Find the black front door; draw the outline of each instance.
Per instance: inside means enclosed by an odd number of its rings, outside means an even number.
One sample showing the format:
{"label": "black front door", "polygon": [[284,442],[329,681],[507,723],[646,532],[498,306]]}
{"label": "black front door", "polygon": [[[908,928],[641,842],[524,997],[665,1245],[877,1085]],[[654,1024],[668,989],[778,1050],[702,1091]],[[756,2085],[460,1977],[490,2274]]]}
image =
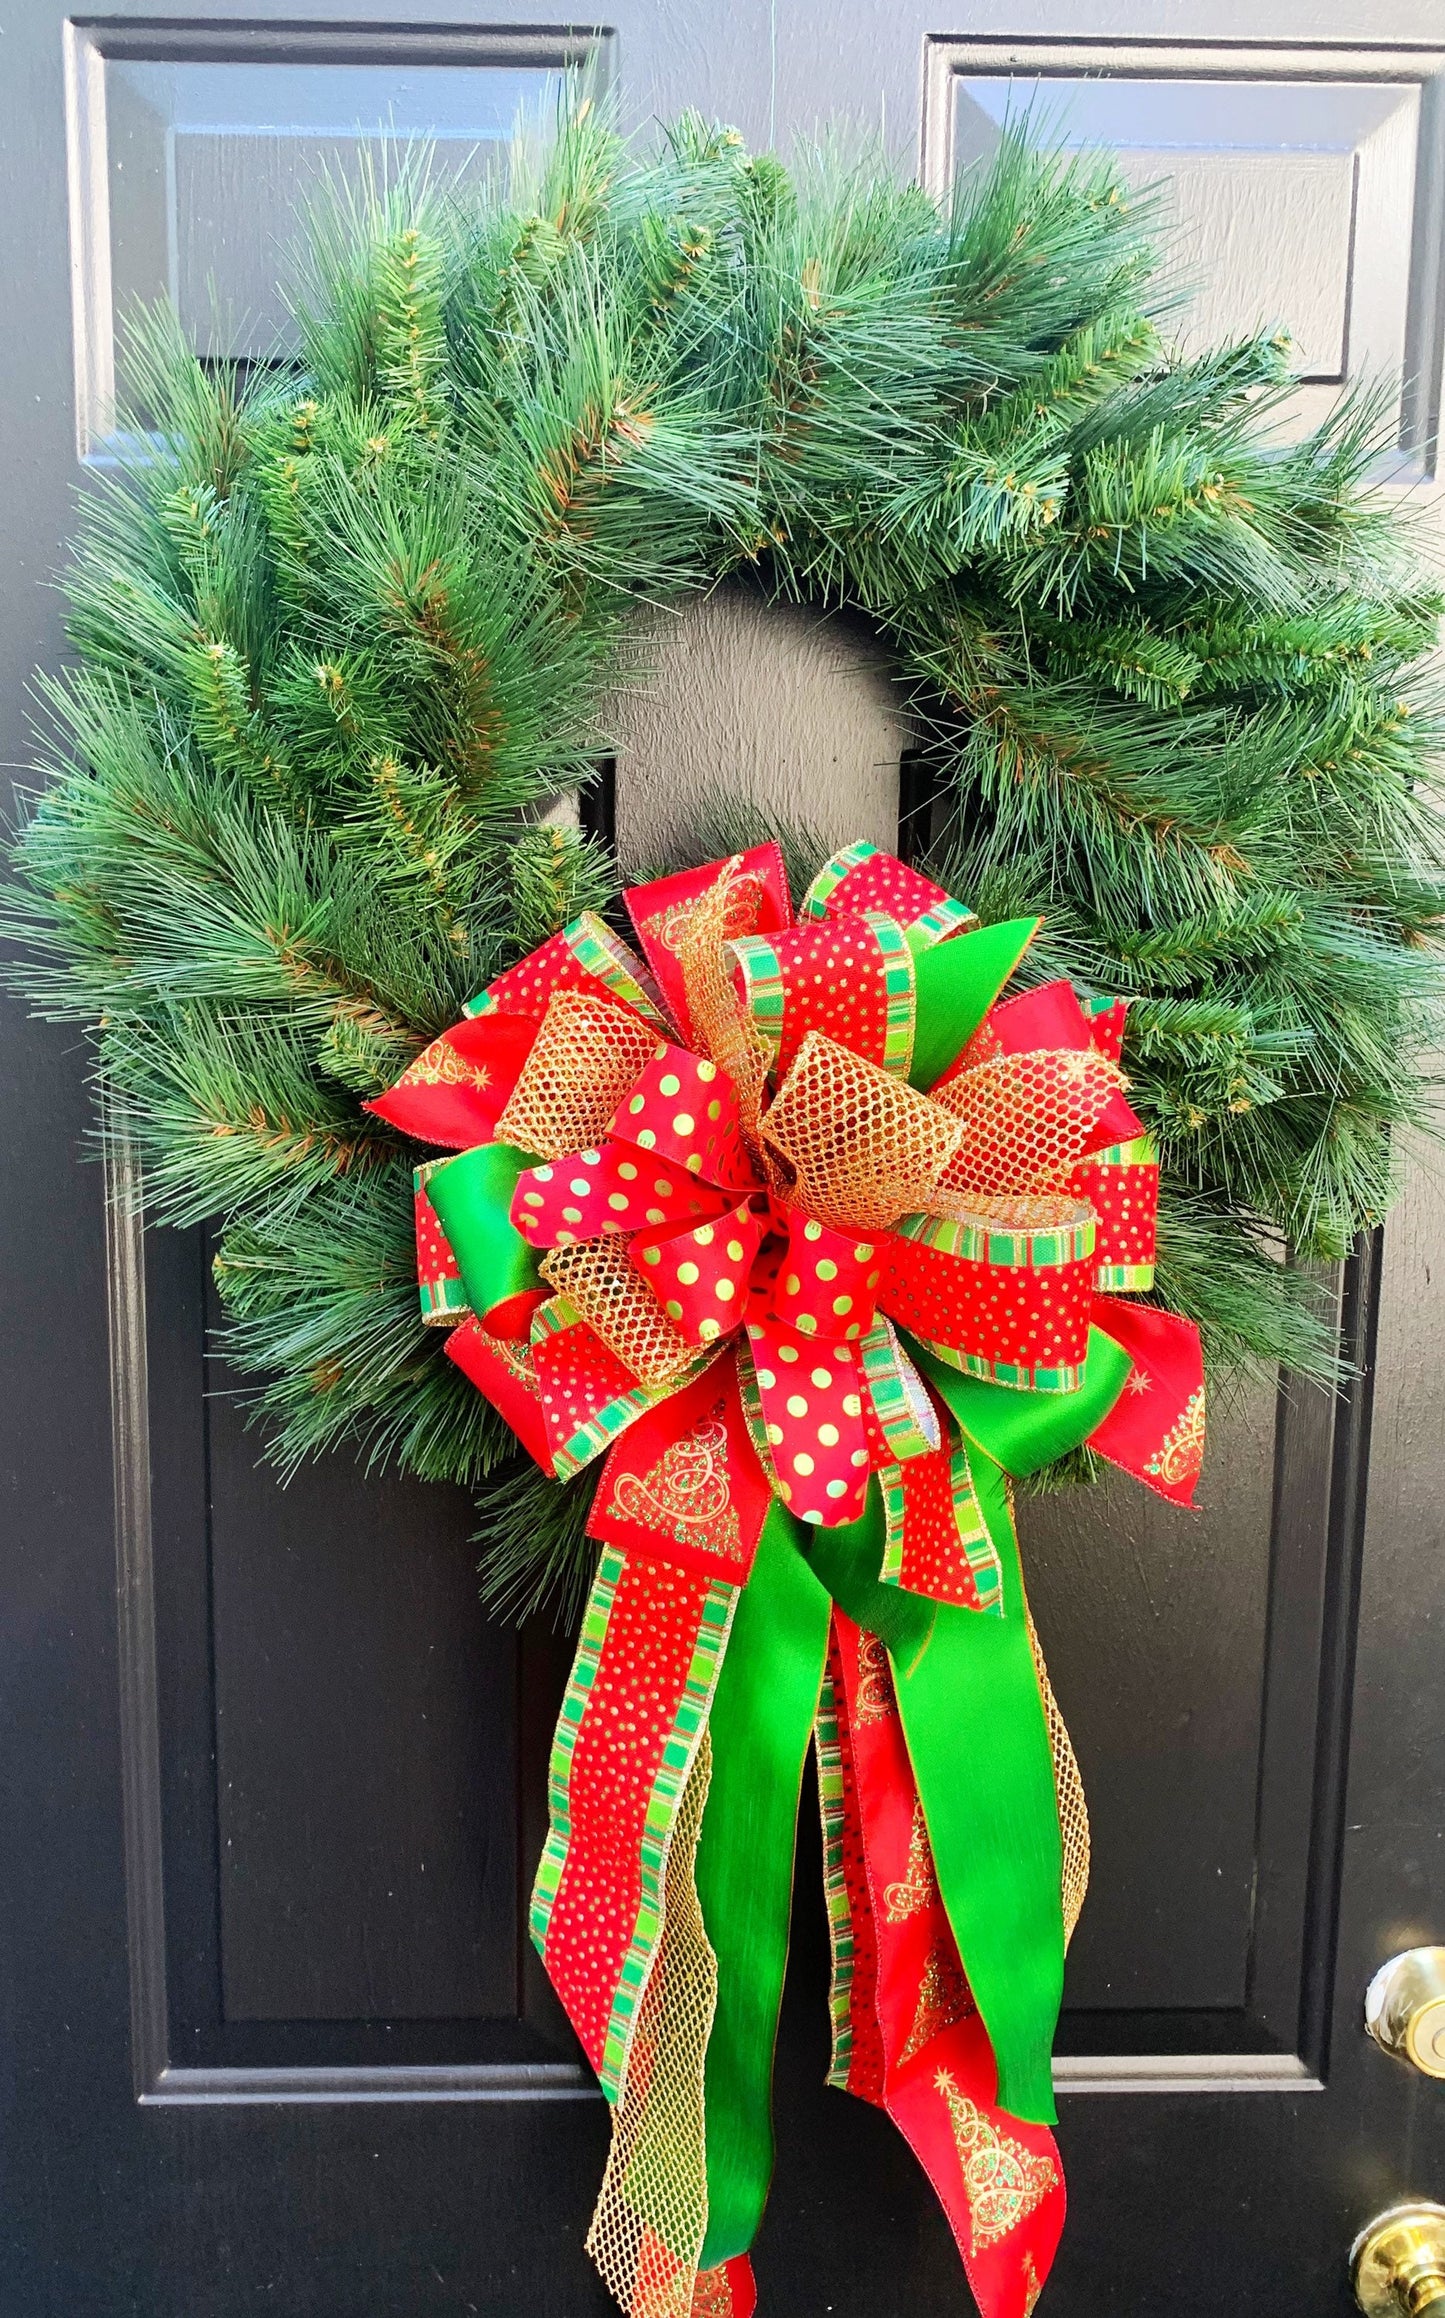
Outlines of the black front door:
{"label": "black front door", "polygon": [[[9,2318],[430,2318],[607,2310],[581,2244],[606,2148],[606,2116],[528,1950],[523,1922],[565,1644],[491,1623],[479,1608],[466,1502],[329,1461],[280,1489],[206,1351],[207,1248],[198,1236],[143,1234],[94,1156],[83,1048],[5,1008],[0,1439],[6,1583],[0,1653],[0,2310]],[[1044,2310],[1062,2318],[1345,2312],[1348,2241],[1381,2205],[1445,2190],[1445,2091],[1376,2051],[1361,2027],[1365,1983],[1391,1953],[1445,1936],[1440,1685],[1441,1327],[1430,1289],[1445,1243],[1439,1194],[1421,1176],[1380,1249],[1366,1246],[1339,1285],[1342,1339],[1368,1373],[1337,1399],[1264,1387],[1217,1424],[1201,1515],[1181,1520],[1125,1488],[1027,1513],[1024,1544],[1035,1610],[1091,1795],[1095,1888],[1075,1945],[1059,2064],[1072,2219]],[[307,182],[378,135],[437,137],[440,164],[468,172],[569,66],[595,52],[635,119],[696,103],[763,143],[838,109],[872,120],[940,186],[1003,107],[1009,73],[1064,83],[1077,123],[1177,172],[1214,269],[1213,328],[1298,296],[1319,342],[1311,408],[1370,354],[1409,372],[1401,433],[1424,468],[1441,309],[1432,196],[1443,157],[1435,0],[1396,0],[1383,47],[1363,0],[1333,0],[1304,42],[1290,9],[1218,5],[1160,44],[1146,0],[1037,8],[1027,41],[995,9],[964,39],[927,2],[629,0],[608,27],[556,26],[526,1],[489,26],[458,0],[273,0],[266,21],[235,11],[68,20],[60,0],[11,0],[1,9],[8,290],[0,406],[6,509],[0,636],[6,762],[28,760],[27,674],[62,649],[53,593],[75,484],[108,458],[113,324],[129,298],[169,285],[204,351],[255,357],[276,340],[282,249]],[[757,2262],[765,2311],[879,2318],[967,2303],[948,2231],[904,2145],[880,2116],[823,2090],[827,2028],[818,1842],[805,1812],[792,1973],[778,2068],[779,2175]],[[618,770],[621,843],[647,843],[651,797],[697,795],[722,747],[777,799],[814,782],[812,818],[840,840],[897,822],[899,736],[845,647],[791,616],[746,636],[724,604],[676,639]],[[1235,232],[1243,186],[1269,230]]]}

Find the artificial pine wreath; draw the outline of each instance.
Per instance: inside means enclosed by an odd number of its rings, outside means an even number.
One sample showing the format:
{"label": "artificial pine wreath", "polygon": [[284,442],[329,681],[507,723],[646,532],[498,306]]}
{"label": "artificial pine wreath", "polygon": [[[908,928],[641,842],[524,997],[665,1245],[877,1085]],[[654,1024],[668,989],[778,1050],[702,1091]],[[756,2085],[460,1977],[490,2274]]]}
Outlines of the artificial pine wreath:
{"label": "artificial pine wreath", "polygon": [[[1288,343],[1266,333],[1186,361],[1166,352],[1147,217],[1105,159],[1043,159],[1013,136],[948,209],[871,168],[811,155],[792,171],[693,117],[639,164],[585,105],[480,208],[407,180],[316,227],[298,360],[247,374],[195,361],[163,315],[131,344],[137,454],[88,496],[66,590],[78,665],[44,684],[55,761],[20,843],[7,922],[32,952],[24,986],[48,1014],[84,1022],[143,1159],[148,1213],[176,1224],[214,1219],[227,1357],[247,1374],[281,1466],[338,1441],[483,1492],[488,1583],[521,1606],[586,1582],[585,1497],[519,1475],[505,1430],[420,1323],[407,1191],[415,1152],[364,1107],[501,970],[617,886],[606,851],[537,811],[590,777],[635,610],[740,575],[772,594],[861,609],[885,637],[954,809],[935,871],[987,921],[1038,912],[1046,924],[1020,975],[1127,997],[1130,1095],[1164,1162],[1157,1298],[1197,1321],[1215,1374],[1246,1362],[1328,1374],[1329,1337],[1276,1254],[1337,1258],[1389,1202],[1399,1133],[1422,1114],[1421,1053],[1437,988],[1442,829],[1425,770],[1439,731],[1432,696],[1412,667],[1433,644],[1441,602],[1402,547],[1399,508],[1366,490],[1378,413],[1357,396],[1305,442],[1279,449],[1270,426],[1290,388]],[[787,838],[795,892],[814,869],[805,833]]]}
{"label": "artificial pine wreath", "polygon": [[[337,1440],[482,1490],[490,1588],[520,1605],[589,1594],[555,1743],[532,1936],[613,2109],[613,2146],[588,2246],[629,2318],[752,2318],[752,2247],[772,2175],[770,2087],[804,1756],[816,1750],[833,1963],[831,2080],[888,2111],[937,2189],[984,2318],[1028,2318],[1064,2220],[1049,2055],[1088,1852],[1079,1780],[1028,1614],[1008,1478],[1098,1453],[1187,1503],[1204,1446],[1202,1358],[1331,1373],[1330,1337],[1278,1254],[1337,1258],[1388,1203],[1399,1129],[1419,1120],[1438,975],[1443,833],[1425,776],[1437,720],[1410,667],[1432,646],[1441,606],[1400,550],[1398,511],[1365,491],[1375,424],[1359,399],[1297,447],[1270,436],[1290,384],[1287,347],[1263,335],[1187,362],[1166,353],[1150,311],[1150,247],[1107,164],[1039,160],[1016,138],[945,215],[913,187],[820,158],[790,173],[692,119],[644,166],[582,105],[534,174],[470,212],[407,182],[319,232],[300,361],[247,377],[203,369],[162,318],[134,346],[137,456],[91,498],[68,590],[79,667],[45,687],[61,757],[22,837],[8,914],[38,1003],[89,1025],[158,1217],[216,1222],[228,1354],[250,1374],[282,1465]],[[729,577],[870,617],[887,639],[952,810],[933,876],[858,842],[822,862],[805,833],[699,830],[698,855],[625,896],[643,957],[604,922],[618,885],[605,852],[539,810],[587,780],[636,611]]]}

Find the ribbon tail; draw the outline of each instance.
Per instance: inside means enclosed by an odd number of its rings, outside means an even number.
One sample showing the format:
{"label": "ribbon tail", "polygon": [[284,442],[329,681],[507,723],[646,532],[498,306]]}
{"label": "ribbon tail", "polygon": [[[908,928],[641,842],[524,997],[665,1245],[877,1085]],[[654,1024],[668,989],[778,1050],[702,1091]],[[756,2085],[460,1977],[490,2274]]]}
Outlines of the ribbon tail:
{"label": "ribbon tail", "polygon": [[690,2318],[752,2318],[757,2306],[756,2284],[749,2256],[741,2255],[699,2272],[695,2283]]}
{"label": "ribbon tail", "polygon": [[[625,2088],[638,2012],[659,1947],[669,1852],[726,1650],[739,1589],[608,1544],[602,1552],[555,1734],[549,1776],[549,1832],[531,1898],[531,1931],[550,1978],[609,2100],[616,2104]],[[620,1731],[631,1734],[625,1750],[617,1743]]]}
{"label": "ribbon tail", "polygon": [[858,1523],[804,1532],[799,1546],[845,1616],[883,1640],[891,1657],[899,1707],[947,1914],[998,2062],[999,2105],[1020,2118],[1054,2122],[1050,2050],[1062,1991],[1061,1834],[1050,1739],[1024,1598],[1017,1544],[1004,1475],[981,1453],[971,1461],[975,1495],[999,1567],[1001,1616],[929,1599],[877,1581],[885,1524],[875,1488]]}
{"label": "ribbon tail", "polygon": [[765,2207],[775,2157],[771,2095],[775,2043],[788,1948],[799,1793],[823,1675],[832,1602],[797,1548],[792,1517],[775,1505],[764,1525],[749,1582],[738,1602],[731,1640],[712,1708],[712,1777],[698,1850],[697,1887],[718,1976],[716,2010],[705,2063],[708,2227],[701,2257],[704,2272],[735,2261],[751,2247]]}
{"label": "ribbon tail", "polygon": [[826,1876],[834,1959],[834,2066],[829,2080],[884,2109],[915,2151],[948,2217],[982,2318],[1029,2318],[1050,2267],[1064,2220],[1063,2173],[1052,2136],[1042,2124],[1020,2125],[998,2105],[995,2060],[969,1987],[940,1893],[887,1656],[877,1638],[837,1614],[819,1717],[818,1743]]}
{"label": "ribbon tail", "polygon": [[[704,1929],[695,1882],[696,1848],[711,1772],[710,1740],[704,1732],[680,1806],[666,1867],[661,1935],[638,2011],[625,2085],[615,2109],[608,2162],[585,2248],[628,2318],[680,2318],[697,2307],[698,2266],[707,2220],[703,2066],[718,1992],[716,1960]],[[713,2307],[726,2312],[731,2306],[713,2290]]]}
{"label": "ribbon tail", "polygon": [[1103,1296],[1095,1299],[1099,1325],[1132,1365],[1126,1390],[1088,1436],[1089,1446],[1161,1495],[1180,1505],[1190,1505],[1202,1466],[1205,1436],[1205,1383],[1202,1350],[1197,1326],[1175,1313],[1119,1297]]}
{"label": "ribbon tail", "polygon": [[895,1664],[898,1704],[944,1903],[998,2067],[998,2105],[1013,2117],[1049,2125],[1055,2121],[1050,2054],[1063,1986],[1062,1843],[1051,1746],[1025,1603],[1016,1537],[1003,1472],[981,1454],[972,1461],[977,1499],[999,1558],[1004,1615],[992,1618],[951,1604],[937,1604],[929,1643],[910,1668]]}
{"label": "ribbon tail", "polygon": [[799,1548],[834,1602],[853,1622],[880,1638],[899,1664],[912,1667],[926,1650],[934,1626],[935,1604],[930,1598],[881,1579],[889,1535],[884,1494],[876,1479],[869,1487],[864,1511],[858,1520],[829,1529],[813,1526],[800,1533]]}

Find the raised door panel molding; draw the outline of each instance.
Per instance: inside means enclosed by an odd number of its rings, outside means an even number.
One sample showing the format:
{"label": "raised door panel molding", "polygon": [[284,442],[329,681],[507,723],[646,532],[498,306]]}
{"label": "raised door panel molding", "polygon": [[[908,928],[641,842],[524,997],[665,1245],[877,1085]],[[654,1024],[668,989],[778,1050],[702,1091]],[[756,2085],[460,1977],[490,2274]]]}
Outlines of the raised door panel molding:
{"label": "raised door panel molding", "polygon": [[66,37],[67,130],[78,448],[82,460],[105,460],[114,449],[116,399],[126,400],[115,351],[131,309],[166,294],[175,302],[191,343],[206,357],[266,362],[295,345],[288,290],[300,218],[308,207],[367,176],[381,184],[419,161],[439,183],[473,182],[497,168],[521,122],[544,120],[554,107],[562,73],[586,63],[607,80],[611,34],[586,26],[463,28],[191,24],[137,21],[69,25]]}
{"label": "raised door panel molding", "polygon": [[938,38],[926,44],[922,165],[926,182],[938,192],[995,148],[1005,122],[1027,113],[1067,146],[1109,146],[1120,152],[1131,185],[1156,188],[1181,300],[1168,328],[1182,352],[1264,328],[1288,330],[1302,383],[1282,416],[1282,432],[1295,435],[1325,419],[1343,388],[1367,374],[1398,382],[1396,438],[1404,460],[1392,480],[1434,481],[1442,342],[1438,185],[1445,166],[1445,49],[1027,40]]}

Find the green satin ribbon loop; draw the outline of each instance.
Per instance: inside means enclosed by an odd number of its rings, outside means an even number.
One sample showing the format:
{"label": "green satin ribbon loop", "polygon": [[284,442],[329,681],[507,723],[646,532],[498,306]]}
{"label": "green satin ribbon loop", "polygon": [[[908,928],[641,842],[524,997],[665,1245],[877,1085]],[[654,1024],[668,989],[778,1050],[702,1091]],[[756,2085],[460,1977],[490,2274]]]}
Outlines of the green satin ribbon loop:
{"label": "green satin ribbon loop", "polygon": [[1033,917],[992,925],[933,945],[915,956],[916,1018],[910,1084],[927,1090],[967,1044],[1020,960],[1041,921]]}
{"label": "green satin ribbon loop", "polygon": [[519,1175],[538,1162],[532,1155],[505,1144],[479,1145],[440,1165],[427,1180],[426,1191],[457,1262],[470,1307],[479,1318],[516,1293],[542,1286],[537,1255],[511,1223],[511,1202]]}
{"label": "green satin ribbon loop", "polygon": [[895,1662],[895,1686],[942,1896],[978,2010],[990,2037],[998,2068],[998,2103],[1025,2121],[1055,2122],[1050,2052],[1063,1986],[1062,1847],[1050,1743],[1027,1622],[1016,1538],[1001,1468],[978,1455],[973,1462],[974,1489],[1002,1566],[1004,1615],[997,1618],[952,1605],[938,1605],[929,1645],[910,1668]]}
{"label": "green satin ribbon loop", "polygon": [[1083,1443],[1118,1401],[1133,1365],[1129,1354],[1100,1328],[1091,1328],[1080,1387],[1070,1394],[1026,1391],[961,1374],[910,1337],[909,1354],[929,1378],[957,1419],[969,1443],[1016,1477],[1029,1474]]}
{"label": "green satin ribbon loop", "polygon": [[696,1862],[696,1882],[705,1925],[719,1965],[717,2005],[706,2057],[708,2228],[700,2266],[709,2267],[747,2251],[760,2224],[773,2169],[772,2070],[788,1947],[799,1792],[825,1665],[832,1603],[794,1543],[798,1524],[776,1503],[764,1523],[749,1581],[740,1596],[710,1718],[713,1767]]}

